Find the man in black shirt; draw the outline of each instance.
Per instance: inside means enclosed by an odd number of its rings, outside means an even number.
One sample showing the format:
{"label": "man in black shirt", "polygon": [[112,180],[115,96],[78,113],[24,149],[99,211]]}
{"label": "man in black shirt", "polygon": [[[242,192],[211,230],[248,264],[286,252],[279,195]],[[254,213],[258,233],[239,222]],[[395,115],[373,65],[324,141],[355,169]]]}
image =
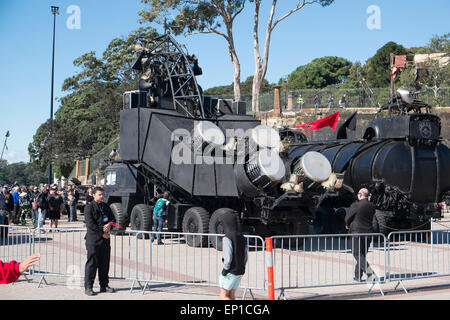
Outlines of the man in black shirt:
{"label": "man in black shirt", "polygon": [[110,222],[115,222],[114,216],[108,204],[103,202],[103,189],[97,186],[93,191],[93,201],[87,204],[84,211],[84,214],[87,231],[86,238],[87,260],[85,268],[85,293],[90,296],[95,295],[93,288],[96,272],[98,271],[100,286],[100,292],[105,292],[112,293],[116,291],[108,286],[109,280],[108,276],[110,260],[110,234],[111,226]]}
{"label": "man in black shirt", "polygon": [[[357,234],[372,233],[372,222],[375,211],[375,207],[369,200],[369,192],[366,188],[362,188],[358,193],[358,201],[352,204],[345,218],[345,221],[350,234]],[[368,278],[372,277],[373,271],[370,267],[366,259],[366,255],[371,243],[371,236],[360,236],[356,237],[352,237],[352,253],[356,261],[354,280],[360,282],[364,272],[366,273]]]}

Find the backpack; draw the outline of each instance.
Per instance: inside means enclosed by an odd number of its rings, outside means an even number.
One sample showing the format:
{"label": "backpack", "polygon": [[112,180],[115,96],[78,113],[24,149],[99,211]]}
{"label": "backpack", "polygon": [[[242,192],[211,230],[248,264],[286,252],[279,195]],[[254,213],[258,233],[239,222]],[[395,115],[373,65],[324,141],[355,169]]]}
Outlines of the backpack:
{"label": "backpack", "polygon": [[157,216],[162,216],[165,212],[165,208],[167,200],[163,199],[159,199],[156,204],[154,208],[153,214]]}

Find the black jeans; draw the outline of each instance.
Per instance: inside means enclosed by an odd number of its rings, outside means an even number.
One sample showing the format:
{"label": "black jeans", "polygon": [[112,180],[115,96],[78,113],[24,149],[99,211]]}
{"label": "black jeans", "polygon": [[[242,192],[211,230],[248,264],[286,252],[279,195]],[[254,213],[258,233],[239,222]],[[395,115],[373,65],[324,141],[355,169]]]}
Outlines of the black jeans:
{"label": "black jeans", "polygon": [[354,259],[355,257],[356,263],[354,277],[360,280],[365,272],[369,276],[373,275],[373,270],[371,269],[369,264],[366,259],[366,255],[369,249],[372,239],[370,236],[355,236],[350,239],[352,247],[352,252]]}
{"label": "black jeans", "polygon": [[87,259],[85,267],[85,289],[92,288],[94,283],[95,277],[98,269],[99,284],[101,288],[107,287],[109,283],[109,279],[108,272],[109,274],[110,256],[110,239],[102,239],[101,244],[94,244],[86,243],[87,255]]}

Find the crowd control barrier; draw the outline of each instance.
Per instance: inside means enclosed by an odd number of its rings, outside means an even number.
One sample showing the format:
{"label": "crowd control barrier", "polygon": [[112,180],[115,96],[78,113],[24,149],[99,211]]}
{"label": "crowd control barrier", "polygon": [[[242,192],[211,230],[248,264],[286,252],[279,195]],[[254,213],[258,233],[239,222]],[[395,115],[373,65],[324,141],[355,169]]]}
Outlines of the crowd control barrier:
{"label": "crowd control barrier", "polygon": [[[370,292],[375,287],[383,294],[380,284],[394,282],[406,292],[405,281],[450,275],[450,229],[439,226],[441,230],[425,230],[393,232],[386,237],[381,234],[298,235],[292,236],[276,236],[263,239],[258,236],[247,235],[248,257],[246,272],[241,281],[241,287],[244,291],[243,298],[249,293],[253,296],[252,290],[267,290],[269,300],[275,299],[275,290],[279,291],[278,299],[287,299],[287,291],[291,289],[326,287],[367,284]],[[222,266],[221,242],[223,235],[162,232],[123,231],[111,234],[110,278],[131,281],[130,293],[139,285],[143,293],[157,283],[218,287]],[[38,288],[51,277],[65,277],[68,285],[81,287],[86,259],[85,228],[40,228],[32,230],[26,227],[0,225],[0,260],[5,261],[21,261],[34,253],[40,253],[41,257],[38,263],[24,274],[26,278],[35,275],[39,277]],[[359,275],[356,263],[369,271]]]}

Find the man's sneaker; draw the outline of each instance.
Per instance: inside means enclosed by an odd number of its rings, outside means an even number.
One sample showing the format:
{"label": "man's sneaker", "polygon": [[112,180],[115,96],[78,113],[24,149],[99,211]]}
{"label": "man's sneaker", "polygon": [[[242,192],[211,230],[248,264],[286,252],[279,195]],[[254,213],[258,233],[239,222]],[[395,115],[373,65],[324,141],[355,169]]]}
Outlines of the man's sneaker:
{"label": "man's sneaker", "polygon": [[93,296],[97,294],[92,290],[94,289],[90,288],[87,288],[89,289],[85,289],[85,294],[89,296]]}
{"label": "man's sneaker", "polygon": [[115,291],[116,290],[108,286],[106,287],[104,287],[100,288],[100,292],[103,293],[114,293]]}
{"label": "man's sneaker", "polygon": [[156,243],[158,244],[156,245],[163,245],[165,244],[161,241]]}

